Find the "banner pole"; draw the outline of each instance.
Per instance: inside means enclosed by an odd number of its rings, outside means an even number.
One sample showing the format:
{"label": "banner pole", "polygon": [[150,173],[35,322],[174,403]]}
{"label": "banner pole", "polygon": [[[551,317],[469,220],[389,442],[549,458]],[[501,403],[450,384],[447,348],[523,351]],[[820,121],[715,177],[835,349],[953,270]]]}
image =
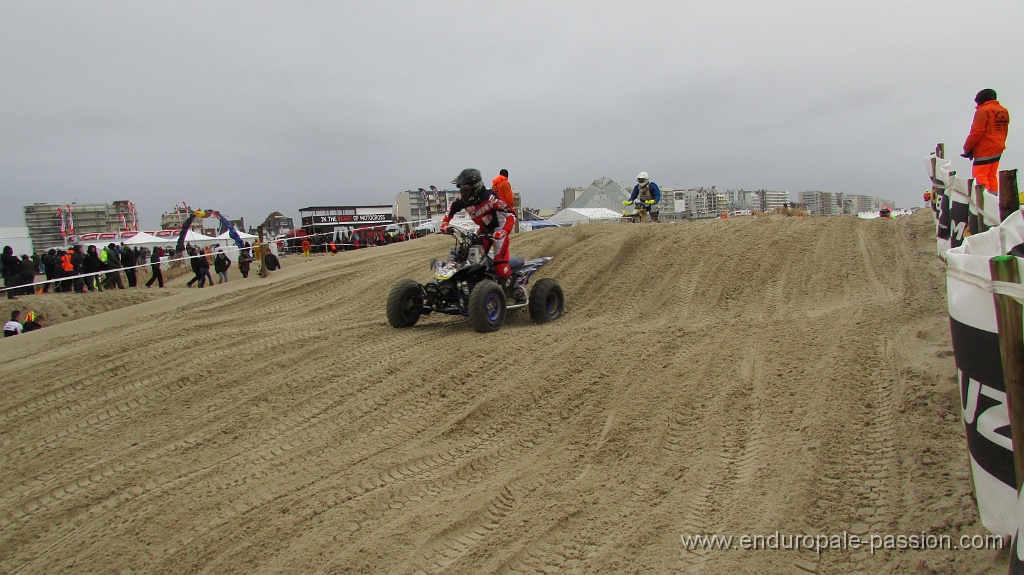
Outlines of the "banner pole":
{"label": "banner pole", "polygon": [[[1019,493],[1024,477],[1024,329],[1022,307],[1013,297],[998,293],[993,293],[994,299],[1001,359],[1011,427],[1016,486]],[[1020,284],[1020,276],[1016,256],[1003,255],[992,257],[989,261],[992,280]]]}

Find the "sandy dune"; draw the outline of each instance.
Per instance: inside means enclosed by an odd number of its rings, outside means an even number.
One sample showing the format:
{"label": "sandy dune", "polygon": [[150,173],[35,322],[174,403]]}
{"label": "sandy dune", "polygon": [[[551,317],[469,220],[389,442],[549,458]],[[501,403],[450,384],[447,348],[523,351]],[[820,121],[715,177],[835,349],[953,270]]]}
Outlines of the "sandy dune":
{"label": "sandy dune", "polygon": [[989,550],[809,551],[686,551],[681,535],[800,534],[982,534],[971,495],[945,307],[943,265],[935,255],[930,215],[924,212],[894,221],[835,218],[742,218],[677,225],[596,225],[533,232],[514,238],[515,253],[556,256],[539,274],[558,278],[566,292],[567,314],[558,322],[539,326],[517,311],[500,332],[481,336],[460,318],[432,315],[406,331],[387,326],[383,306],[390,286],[400,278],[428,279],[428,260],[446,253],[452,240],[440,237],[305,261],[292,257],[270,279],[250,278],[203,290],[183,289],[184,277],[165,289],[38,297],[30,305],[80,318],[0,342],[4,371],[0,404],[0,572],[7,573],[781,573],[1006,573],[1007,554]]}

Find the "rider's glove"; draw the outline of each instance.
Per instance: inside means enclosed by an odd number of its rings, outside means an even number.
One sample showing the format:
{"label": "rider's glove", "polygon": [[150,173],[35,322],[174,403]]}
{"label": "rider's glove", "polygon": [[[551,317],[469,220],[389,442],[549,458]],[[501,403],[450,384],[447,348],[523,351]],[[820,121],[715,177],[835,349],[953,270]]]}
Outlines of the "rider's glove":
{"label": "rider's glove", "polygon": [[632,204],[632,201],[628,200],[626,200],[621,203],[624,205],[628,205]]}
{"label": "rider's glove", "polygon": [[648,199],[650,200],[646,200],[643,202],[647,205],[652,205],[656,202],[652,199]]}
{"label": "rider's glove", "polygon": [[448,233],[449,227],[449,220],[445,219],[441,222],[440,229],[440,233],[444,234]]}
{"label": "rider's glove", "polygon": [[497,240],[501,240],[505,238],[508,234],[505,230],[501,229],[496,231],[492,234],[493,239]]}

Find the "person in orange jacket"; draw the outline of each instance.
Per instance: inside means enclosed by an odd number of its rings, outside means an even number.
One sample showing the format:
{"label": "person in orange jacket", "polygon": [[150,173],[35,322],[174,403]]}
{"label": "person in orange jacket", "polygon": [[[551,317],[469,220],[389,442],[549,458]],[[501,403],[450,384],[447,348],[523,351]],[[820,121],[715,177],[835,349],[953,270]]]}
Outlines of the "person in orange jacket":
{"label": "person in orange jacket", "polygon": [[962,157],[973,160],[972,177],[990,191],[999,192],[998,168],[1001,154],[1004,149],[1008,131],[1009,117],[1008,110],[999,104],[995,90],[985,89],[979,92],[975,99],[977,106],[969,136],[965,142]]}
{"label": "person in orange jacket", "polygon": [[509,173],[508,173],[507,169],[501,169],[498,176],[492,180],[492,189],[499,198],[508,206],[514,209],[514,201],[513,190],[508,178]]}
{"label": "person in orange jacket", "polygon": [[311,244],[309,240],[304,238],[301,244],[301,246],[303,253],[303,257],[307,259],[311,258]]}

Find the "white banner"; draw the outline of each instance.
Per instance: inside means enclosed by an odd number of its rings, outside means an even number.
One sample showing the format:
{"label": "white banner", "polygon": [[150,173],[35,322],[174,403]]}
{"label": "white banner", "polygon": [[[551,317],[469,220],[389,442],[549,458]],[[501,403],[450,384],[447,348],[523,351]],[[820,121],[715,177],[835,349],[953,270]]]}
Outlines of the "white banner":
{"label": "white banner", "polygon": [[984,189],[980,197],[971,189],[974,180],[960,177],[953,168],[951,161],[931,154],[925,158],[928,174],[935,188],[935,193],[931,205],[935,214],[937,251],[943,257],[947,249],[959,246],[967,235],[967,214],[977,215],[988,228],[1000,225],[1000,213],[997,195]]}
{"label": "white banner", "polygon": [[986,232],[965,238],[962,246],[945,251],[947,266],[947,297],[953,347],[960,390],[962,414],[981,521],[992,533],[1010,535],[1017,531],[1015,516],[1017,496],[1009,418],[999,345],[993,293],[1020,291],[1008,284],[992,284],[989,268],[990,257],[1007,254],[1024,255],[1024,213],[1016,212],[1001,225]]}

